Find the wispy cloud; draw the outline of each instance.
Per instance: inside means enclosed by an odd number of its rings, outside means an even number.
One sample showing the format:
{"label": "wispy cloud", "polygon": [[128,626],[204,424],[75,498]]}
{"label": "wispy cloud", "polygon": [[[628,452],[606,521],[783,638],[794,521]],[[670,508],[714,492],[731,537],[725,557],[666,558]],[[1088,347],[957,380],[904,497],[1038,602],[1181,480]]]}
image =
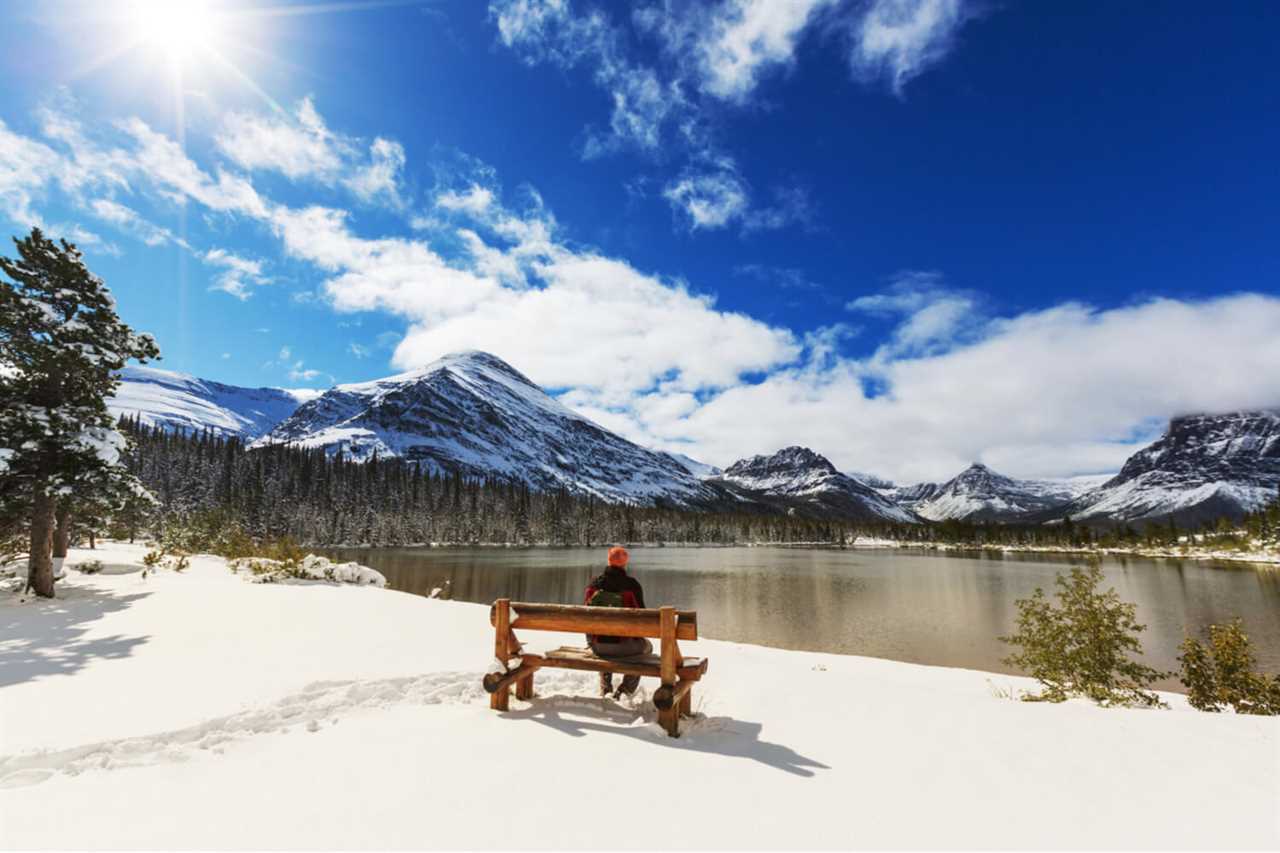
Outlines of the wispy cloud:
{"label": "wispy cloud", "polygon": [[357,138],[330,131],[316,109],[312,98],[301,99],[292,114],[263,115],[241,112],[228,115],[215,139],[218,149],[234,163],[249,171],[275,171],[294,181],[311,180],[330,186],[344,186],[364,202],[384,201],[398,207],[403,205],[398,188],[406,156],[403,147],[397,142],[379,137],[367,145]]}
{"label": "wispy cloud", "polygon": [[101,219],[136,235],[145,245],[153,247],[172,242],[185,248],[191,248],[186,241],[176,236],[168,229],[151,223],[127,206],[108,199],[96,199],[89,203],[92,211]]}
{"label": "wispy cloud", "polygon": [[982,326],[978,296],[974,293],[953,289],[947,286],[943,275],[937,271],[908,271],[898,273],[886,291],[855,298],[845,305],[848,311],[898,320],[890,340],[879,349],[877,358],[927,354],[949,348],[980,333]]}
{"label": "wispy cloud", "polygon": [[970,16],[966,0],[721,0],[643,5],[627,16],[617,14],[617,7],[570,0],[490,0],[490,14],[501,42],[530,66],[546,64],[561,68],[588,67],[610,110],[607,128],[588,127],[583,153],[589,159],[628,148],[662,161],[685,159],[679,174],[664,181],[662,195],[677,213],[677,222],[693,231],[739,226],[746,232],[809,223],[812,212],[807,193],[792,186],[777,191],[774,205],[757,200],[735,160],[718,140],[720,104],[743,109],[755,102],[762,81],[793,66],[808,34],[835,34],[849,46],[852,75],[872,86],[883,80],[899,95],[908,81],[939,61],[951,48],[958,30]]}
{"label": "wispy cloud", "polygon": [[800,187],[775,190],[775,205],[758,205],[753,202],[751,189],[730,158],[719,156],[707,162],[705,158],[686,168],[683,173],[663,187],[662,196],[667,200],[680,223],[691,231],[720,229],[736,225],[745,233],[783,228],[794,224],[811,222],[812,206],[807,191]]}
{"label": "wispy cloud", "polygon": [[943,59],[952,49],[958,32],[964,23],[974,15],[974,4],[963,0],[873,0],[863,17],[853,23],[851,63],[857,77],[869,82],[885,80],[895,92],[901,95],[906,83]]}
{"label": "wispy cloud", "polygon": [[220,248],[215,248],[205,252],[201,257],[205,263],[221,270],[209,289],[225,292],[243,301],[250,297],[254,287],[270,283],[270,279],[262,272],[262,262],[244,258]]}
{"label": "wispy cloud", "polygon": [[822,288],[821,284],[811,279],[803,269],[757,264],[742,264],[734,268],[734,275],[752,278],[766,283],[773,284],[783,289],[798,290],[818,290]]}

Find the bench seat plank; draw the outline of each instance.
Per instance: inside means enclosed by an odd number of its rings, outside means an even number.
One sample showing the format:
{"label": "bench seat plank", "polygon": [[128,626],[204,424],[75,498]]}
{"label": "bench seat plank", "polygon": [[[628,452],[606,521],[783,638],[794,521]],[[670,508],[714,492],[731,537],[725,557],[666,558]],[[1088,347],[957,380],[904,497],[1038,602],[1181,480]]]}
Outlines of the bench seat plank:
{"label": "bench seat plank", "polygon": [[[652,654],[636,656],[623,660],[601,658],[587,648],[564,646],[541,655],[535,654],[526,654],[522,656],[525,662],[536,662],[539,666],[598,672],[613,672],[644,677],[661,677],[660,656]],[[707,659],[687,656],[678,665],[677,672],[681,679],[698,680],[707,670]]]}

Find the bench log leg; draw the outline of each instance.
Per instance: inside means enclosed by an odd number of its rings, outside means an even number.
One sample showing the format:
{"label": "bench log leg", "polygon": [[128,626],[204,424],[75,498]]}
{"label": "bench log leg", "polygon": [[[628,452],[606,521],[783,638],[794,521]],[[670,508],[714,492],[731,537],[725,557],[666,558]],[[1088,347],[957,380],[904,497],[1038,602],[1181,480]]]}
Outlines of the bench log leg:
{"label": "bench log leg", "polygon": [[[505,666],[509,653],[510,617],[510,599],[500,599],[495,602],[495,659],[502,662]],[[509,710],[509,701],[510,691],[509,687],[505,686],[490,695],[490,706],[492,710],[505,711]]]}
{"label": "bench log leg", "polygon": [[679,704],[679,714],[683,717],[693,717],[692,706],[692,687],[690,687],[681,700]]}
{"label": "bench log leg", "polygon": [[[674,690],[676,681],[678,652],[676,642],[677,615],[675,609],[670,607],[661,607],[659,616],[660,638],[660,676],[662,687]],[[679,721],[680,709],[678,703],[659,711],[658,717],[659,723],[670,736],[677,737],[679,733]]]}
{"label": "bench log leg", "polygon": [[516,682],[516,698],[523,701],[527,701],[533,698],[534,694],[534,674],[532,673]]}

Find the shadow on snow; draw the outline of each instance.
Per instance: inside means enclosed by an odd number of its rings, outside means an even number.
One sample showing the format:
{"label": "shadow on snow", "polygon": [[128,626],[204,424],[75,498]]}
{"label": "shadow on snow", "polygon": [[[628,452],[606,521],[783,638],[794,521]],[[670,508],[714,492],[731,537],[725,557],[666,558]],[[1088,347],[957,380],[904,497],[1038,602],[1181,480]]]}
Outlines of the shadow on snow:
{"label": "shadow on snow", "polygon": [[[815,769],[830,769],[827,765],[802,755],[784,745],[760,740],[763,724],[723,716],[711,717],[700,715],[682,720],[681,736],[677,738],[657,734],[649,727],[638,727],[633,724],[639,714],[651,723],[655,713],[650,702],[646,711],[624,706],[612,701],[564,696],[534,697],[528,707],[507,712],[503,716],[510,719],[535,721],[574,737],[583,737],[590,731],[633,738],[668,748],[749,759],[798,776],[813,777]],[[589,715],[600,719],[579,719]],[[572,712],[574,716],[565,716],[563,712]]]}
{"label": "shadow on snow", "polygon": [[0,609],[0,688],[48,676],[73,674],[97,659],[117,659],[129,656],[137,646],[147,641],[146,637],[113,636],[85,638],[89,625],[106,614],[124,609],[151,593],[113,594],[86,585],[60,590],[62,597],[46,600],[29,600],[19,603],[16,595]]}

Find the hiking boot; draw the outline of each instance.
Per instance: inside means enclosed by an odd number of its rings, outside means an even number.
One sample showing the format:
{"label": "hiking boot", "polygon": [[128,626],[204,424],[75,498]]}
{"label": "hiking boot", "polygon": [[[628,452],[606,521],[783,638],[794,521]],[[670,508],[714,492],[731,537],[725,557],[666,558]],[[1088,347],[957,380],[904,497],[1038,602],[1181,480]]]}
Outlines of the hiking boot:
{"label": "hiking boot", "polygon": [[640,682],[640,677],[635,675],[626,675],[617,691],[614,694],[614,698],[618,699],[625,695],[629,696],[635,692],[639,686]]}
{"label": "hiking boot", "polygon": [[601,697],[607,697],[612,691],[612,673],[603,672],[598,675],[600,680],[599,687]]}

